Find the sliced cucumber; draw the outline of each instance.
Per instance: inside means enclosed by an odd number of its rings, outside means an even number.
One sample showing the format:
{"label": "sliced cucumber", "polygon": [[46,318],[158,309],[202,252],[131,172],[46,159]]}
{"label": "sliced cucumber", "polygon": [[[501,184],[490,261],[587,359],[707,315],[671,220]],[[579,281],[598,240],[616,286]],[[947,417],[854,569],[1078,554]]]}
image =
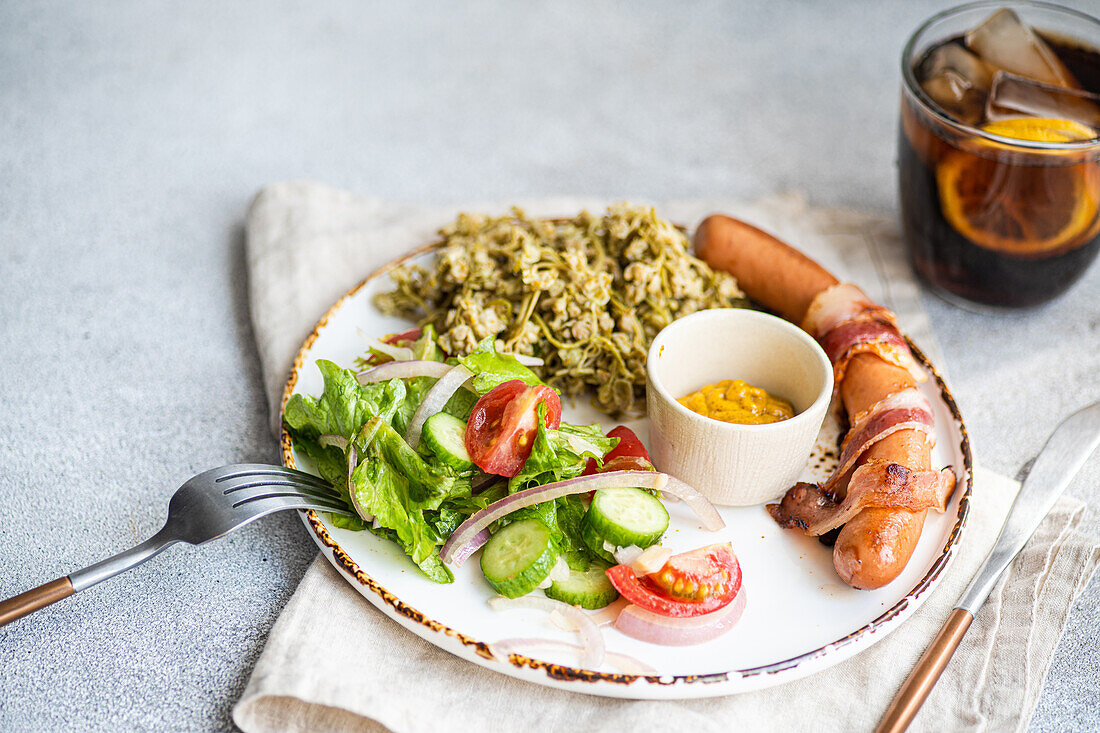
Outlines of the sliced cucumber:
{"label": "sliced cucumber", "polygon": [[530,518],[514,522],[496,532],[485,545],[480,562],[482,571],[490,585],[500,594],[512,598],[523,596],[537,588],[547,577],[557,561],[559,553],[548,527],[538,519]]}
{"label": "sliced cucumber", "polygon": [[594,609],[603,608],[615,600],[619,595],[606,575],[607,564],[597,561],[591,561],[588,571],[582,572],[571,570],[567,579],[555,582],[543,592],[549,597],[573,605],[578,605],[586,609]]}
{"label": "sliced cucumber", "polygon": [[466,423],[450,414],[440,412],[429,417],[424,425],[421,437],[423,442],[441,462],[458,470],[466,470],[473,467],[473,463],[465,447],[464,439],[466,427]]}
{"label": "sliced cucumber", "polygon": [[588,548],[596,557],[601,558],[612,564],[617,564],[612,553],[613,546],[606,542],[602,536],[592,527],[588,520],[587,514],[581,524],[581,537],[584,543]]}
{"label": "sliced cucumber", "polygon": [[637,546],[644,549],[658,542],[669,525],[669,514],[658,498],[637,488],[610,488],[596,491],[586,517],[587,522],[598,536],[608,543],[617,547]]}

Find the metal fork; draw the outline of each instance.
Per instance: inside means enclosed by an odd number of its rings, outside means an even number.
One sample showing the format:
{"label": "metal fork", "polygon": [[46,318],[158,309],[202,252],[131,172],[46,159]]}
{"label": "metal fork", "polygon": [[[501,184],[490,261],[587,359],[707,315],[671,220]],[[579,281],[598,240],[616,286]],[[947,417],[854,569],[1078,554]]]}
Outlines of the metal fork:
{"label": "metal fork", "polygon": [[350,516],[354,515],[344,500],[330,484],[317,476],[279,466],[259,464],[233,464],[205,471],[186,481],[170,499],[167,520],[163,528],[148,540],[124,552],[28,591],[0,603],[0,627],[141,564],[170,545],[181,542],[197,545],[216,539],[268,514],[289,509],[317,509]]}

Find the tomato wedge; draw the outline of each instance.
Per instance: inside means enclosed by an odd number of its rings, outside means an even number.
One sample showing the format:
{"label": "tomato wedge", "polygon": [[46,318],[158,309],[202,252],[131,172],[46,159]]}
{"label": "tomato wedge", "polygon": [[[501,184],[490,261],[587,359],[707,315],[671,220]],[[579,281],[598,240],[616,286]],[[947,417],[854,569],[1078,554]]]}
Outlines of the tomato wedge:
{"label": "tomato wedge", "polygon": [[657,572],[647,576],[638,577],[629,565],[617,565],[605,571],[613,586],[630,602],[644,609],[663,616],[676,617],[700,616],[723,608],[734,600],[741,590],[741,569],[729,543],[719,543],[674,556]]}
{"label": "tomato wedge", "polygon": [[422,334],[422,328],[415,328],[399,333],[391,335],[382,340],[387,344],[397,346],[404,346],[411,342],[415,342]]}
{"label": "tomato wedge", "polygon": [[[618,456],[604,462],[603,467],[599,472],[605,472],[627,470],[642,470],[651,471],[655,470],[652,464],[645,458],[634,456]],[[589,475],[586,470],[585,475]]]}
{"label": "tomato wedge", "polygon": [[650,457],[644,445],[637,436],[630,428],[621,425],[614,428],[605,435],[610,438],[618,438],[619,442],[604,458],[604,464],[602,470],[598,467],[595,459],[589,458],[583,475],[588,475],[615,470],[654,470]]}
{"label": "tomato wedge", "polygon": [[[382,342],[389,345],[403,347],[410,347],[419,339],[422,334],[422,328],[413,328],[400,333],[392,334],[382,339]],[[386,356],[380,359],[378,354],[372,352],[365,360],[365,365],[374,365],[386,361],[391,361],[390,357]]]}
{"label": "tomato wedge", "polygon": [[486,473],[510,477],[517,475],[530,455],[537,430],[537,409],[540,402],[546,405],[545,423],[548,428],[558,428],[561,418],[561,405],[559,396],[553,389],[545,385],[528,386],[520,380],[512,380],[499,385],[479,399],[471,412],[464,437],[465,446],[473,462]]}

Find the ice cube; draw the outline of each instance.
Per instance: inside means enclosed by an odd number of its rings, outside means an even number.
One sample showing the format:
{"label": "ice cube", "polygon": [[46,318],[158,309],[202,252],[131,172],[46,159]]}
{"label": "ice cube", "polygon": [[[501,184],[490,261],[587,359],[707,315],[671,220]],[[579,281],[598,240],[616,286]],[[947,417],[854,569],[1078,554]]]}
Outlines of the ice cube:
{"label": "ice cube", "polygon": [[1014,11],[1006,8],[998,10],[980,25],[967,33],[965,39],[967,47],[988,64],[999,69],[1057,86],[1075,88],[1079,86],[1074,78],[1049,47],[1032,28],[1024,23]]}
{"label": "ice cube", "polygon": [[974,88],[970,82],[952,69],[944,69],[940,74],[926,79],[921,85],[923,90],[948,114],[967,124],[977,124],[981,119],[983,114],[986,94],[980,90]]}
{"label": "ice cube", "polygon": [[1012,118],[1029,117],[1071,120],[1100,131],[1100,95],[1038,82],[1021,76],[998,71],[993,78],[993,87],[986,104],[985,117],[989,122]]}
{"label": "ice cube", "polygon": [[995,71],[978,57],[958,43],[949,43],[937,47],[923,60],[920,71],[921,78],[929,79],[943,75],[949,69],[967,81],[970,87],[987,93],[992,86],[992,78]]}

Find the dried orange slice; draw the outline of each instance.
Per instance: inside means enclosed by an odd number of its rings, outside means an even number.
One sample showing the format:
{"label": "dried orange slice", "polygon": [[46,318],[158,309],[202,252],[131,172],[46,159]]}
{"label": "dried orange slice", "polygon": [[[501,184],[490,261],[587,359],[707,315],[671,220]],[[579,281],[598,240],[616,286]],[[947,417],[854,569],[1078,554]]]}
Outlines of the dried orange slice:
{"label": "dried orange slice", "polygon": [[[1057,250],[1067,250],[1089,241],[1100,228],[1100,164],[1088,160],[1066,165],[1024,165],[955,150],[937,167],[936,174],[942,213],[947,221],[963,236],[978,246],[1025,257],[1049,255]],[[989,123],[981,129],[1004,137],[1045,142],[1070,142],[1095,138],[1094,130],[1073,121],[1041,118],[1019,118]]]}
{"label": "dried orange slice", "polygon": [[1096,132],[1084,124],[1070,120],[1050,118],[1014,118],[987,123],[980,128],[987,132],[1005,137],[1031,141],[1059,143],[1082,141],[1089,140],[1097,136]]}

